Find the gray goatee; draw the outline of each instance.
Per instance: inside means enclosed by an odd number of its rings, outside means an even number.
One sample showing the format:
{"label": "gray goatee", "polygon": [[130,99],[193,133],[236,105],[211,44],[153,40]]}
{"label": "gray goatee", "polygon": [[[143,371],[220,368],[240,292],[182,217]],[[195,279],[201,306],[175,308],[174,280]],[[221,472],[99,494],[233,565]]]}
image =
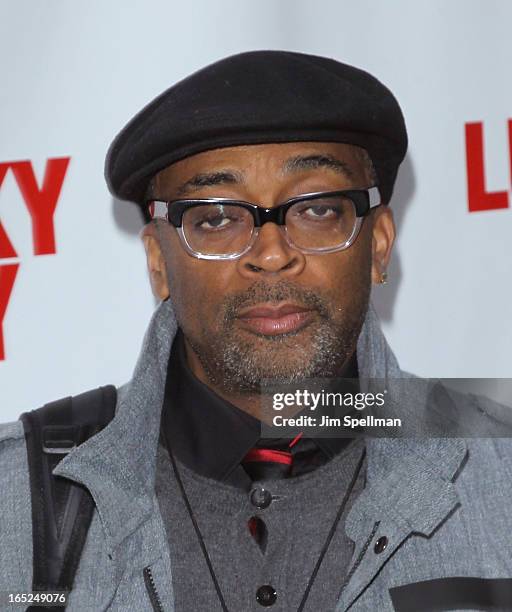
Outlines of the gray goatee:
{"label": "gray goatee", "polygon": [[[334,307],[334,296],[320,296],[318,292],[298,287],[285,279],[271,285],[263,281],[256,281],[249,290],[228,296],[221,305],[220,325],[214,332],[205,329],[199,338],[192,338],[187,334],[187,340],[197,355],[211,385],[230,393],[245,395],[265,392],[261,381],[269,380],[278,384],[288,384],[309,378],[333,378],[340,375],[345,363],[352,353],[363,323],[368,306],[370,285],[366,291],[354,292],[354,298],[344,312]],[[313,309],[317,315],[309,327],[293,332],[272,336],[257,334],[250,338],[238,328],[235,321],[241,309],[260,303],[282,302],[289,301]]]}

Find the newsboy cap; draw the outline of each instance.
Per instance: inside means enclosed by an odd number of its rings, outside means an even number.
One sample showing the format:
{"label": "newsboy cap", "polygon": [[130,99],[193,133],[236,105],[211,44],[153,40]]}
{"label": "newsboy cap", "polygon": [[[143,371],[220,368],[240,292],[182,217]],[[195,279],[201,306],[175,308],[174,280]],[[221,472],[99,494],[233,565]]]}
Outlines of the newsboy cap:
{"label": "newsboy cap", "polygon": [[109,189],[116,197],[143,205],[150,180],[156,173],[174,162],[203,151],[235,145],[305,141],[350,143],[365,148],[374,165],[382,202],[389,203],[398,168],[407,150],[407,134],[403,116],[397,101],[389,89],[367,72],[329,58],[286,51],[253,51],[227,57],[196,72],[166,90],[138,113],[114,139],[108,151],[105,164],[105,175]]}

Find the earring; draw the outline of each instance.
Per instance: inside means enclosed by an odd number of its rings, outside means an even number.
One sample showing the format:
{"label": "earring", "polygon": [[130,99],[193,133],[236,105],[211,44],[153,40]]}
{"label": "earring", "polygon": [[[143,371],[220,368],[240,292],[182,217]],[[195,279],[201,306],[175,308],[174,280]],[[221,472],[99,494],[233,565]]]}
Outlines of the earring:
{"label": "earring", "polygon": [[380,284],[386,284],[388,280],[388,273],[385,271],[381,273]]}

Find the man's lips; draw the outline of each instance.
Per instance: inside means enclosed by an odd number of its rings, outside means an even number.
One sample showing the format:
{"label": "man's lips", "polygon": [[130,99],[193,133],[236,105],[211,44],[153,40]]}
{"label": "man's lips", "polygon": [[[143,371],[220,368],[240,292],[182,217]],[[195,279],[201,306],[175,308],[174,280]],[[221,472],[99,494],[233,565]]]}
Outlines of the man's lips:
{"label": "man's lips", "polygon": [[313,310],[306,307],[288,303],[285,303],[278,306],[266,305],[255,306],[244,310],[237,316],[243,327],[261,334],[268,335],[276,335],[296,331],[307,325],[310,321],[314,314]]}

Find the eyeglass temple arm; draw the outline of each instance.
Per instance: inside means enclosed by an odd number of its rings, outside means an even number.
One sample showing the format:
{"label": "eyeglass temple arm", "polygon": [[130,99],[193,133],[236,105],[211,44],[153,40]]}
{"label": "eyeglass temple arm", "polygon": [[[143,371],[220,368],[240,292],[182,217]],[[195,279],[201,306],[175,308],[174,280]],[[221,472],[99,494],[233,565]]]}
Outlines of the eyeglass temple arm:
{"label": "eyeglass temple arm", "polygon": [[375,186],[369,189],[368,188],[369,202],[369,207],[372,208],[381,204],[383,202],[382,201],[379,190],[377,186]]}
{"label": "eyeglass temple arm", "polygon": [[149,214],[151,218],[157,218],[168,219],[168,203],[164,201],[152,200],[148,207]]}

